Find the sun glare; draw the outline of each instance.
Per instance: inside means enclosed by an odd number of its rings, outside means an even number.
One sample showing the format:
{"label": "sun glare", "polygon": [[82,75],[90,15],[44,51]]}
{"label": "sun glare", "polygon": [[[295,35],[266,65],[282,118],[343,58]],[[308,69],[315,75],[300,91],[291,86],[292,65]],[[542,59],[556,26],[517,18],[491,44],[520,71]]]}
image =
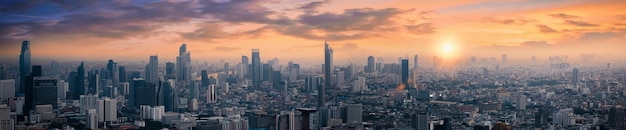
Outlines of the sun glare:
{"label": "sun glare", "polygon": [[442,47],[444,53],[448,54],[452,52],[454,48],[452,44],[448,43],[447,43],[443,45],[443,49]]}

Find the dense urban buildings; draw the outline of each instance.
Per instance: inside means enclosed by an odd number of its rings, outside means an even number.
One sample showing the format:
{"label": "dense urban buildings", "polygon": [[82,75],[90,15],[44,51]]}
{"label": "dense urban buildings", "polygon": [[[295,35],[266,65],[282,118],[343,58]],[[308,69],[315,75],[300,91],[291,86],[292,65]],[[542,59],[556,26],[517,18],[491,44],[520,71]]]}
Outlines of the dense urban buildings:
{"label": "dense urban buildings", "polygon": [[473,1],[453,2],[402,0],[369,2],[352,0],[276,1],[235,0],[165,1],[5,1],[0,4],[0,45],[0,130],[317,130],[613,130],[626,130],[626,44],[625,1]]}

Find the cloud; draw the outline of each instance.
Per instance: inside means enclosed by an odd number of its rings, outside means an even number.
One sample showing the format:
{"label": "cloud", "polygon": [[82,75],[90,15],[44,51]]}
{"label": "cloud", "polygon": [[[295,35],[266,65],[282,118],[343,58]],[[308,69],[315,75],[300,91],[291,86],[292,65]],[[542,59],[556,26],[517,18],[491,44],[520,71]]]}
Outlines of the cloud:
{"label": "cloud", "polygon": [[529,23],[536,22],[536,20],[532,19],[500,19],[492,17],[486,17],[481,20],[483,22],[490,23],[507,24],[516,24],[521,25]]}
{"label": "cloud", "polygon": [[317,8],[318,8],[324,5],[329,3],[330,2],[332,1],[330,0],[326,0],[322,1],[318,1],[310,2],[299,7],[297,8],[304,11],[306,12],[304,13],[311,14],[319,12],[317,10]]}
{"label": "cloud", "polygon": [[215,51],[227,52],[239,50],[242,48],[236,47],[228,47],[222,46],[218,46],[212,49]]}
{"label": "cloud", "polygon": [[435,33],[435,27],[433,27],[432,23],[423,23],[421,24],[413,25],[409,25],[405,26],[408,31],[415,34],[428,34]]}
{"label": "cloud", "polygon": [[551,44],[550,44],[545,41],[526,41],[522,43],[521,42],[521,46],[523,46],[533,48],[545,48],[550,47],[553,45]]}
{"label": "cloud", "polygon": [[548,15],[554,18],[565,19],[579,18],[579,16],[575,15],[571,15],[563,13],[558,13],[556,14],[550,14]]}
{"label": "cloud", "polygon": [[542,25],[538,24],[540,25],[535,25],[539,28],[540,32],[545,33],[552,33],[559,32],[554,29],[546,25]]}
{"label": "cloud", "polygon": [[588,27],[599,26],[599,25],[586,22],[582,21],[566,20],[565,19],[565,23],[568,24],[576,26]]}

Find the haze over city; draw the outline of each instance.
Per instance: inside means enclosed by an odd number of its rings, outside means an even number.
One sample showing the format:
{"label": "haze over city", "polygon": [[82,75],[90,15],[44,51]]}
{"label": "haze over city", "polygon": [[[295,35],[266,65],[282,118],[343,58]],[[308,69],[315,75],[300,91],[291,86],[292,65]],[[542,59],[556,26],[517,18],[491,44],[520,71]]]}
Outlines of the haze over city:
{"label": "haze over city", "polygon": [[[582,0],[566,1],[546,1],[524,0],[491,1],[487,0],[441,1],[400,0],[380,1],[373,0],[345,1],[328,0],[322,1],[231,0],[201,1],[190,0],[186,1],[75,1],[71,2],[39,1],[3,1],[1,18],[0,57],[16,62],[20,40],[31,40],[34,59],[102,60],[113,59],[128,61],[145,60],[147,56],[157,54],[167,61],[175,61],[176,47],[183,43],[188,44],[194,60],[203,61],[223,59],[235,62],[239,55],[249,53],[250,49],[257,48],[264,52],[263,60],[278,58],[312,64],[322,61],[319,57],[322,43],[326,40],[337,50],[336,59],[341,63],[355,62],[364,55],[373,55],[387,59],[418,54],[423,57],[442,56],[457,60],[468,60],[470,56],[489,57],[507,54],[512,61],[528,61],[531,56],[537,56],[540,63],[547,61],[548,56],[569,55],[572,60],[578,60],[580,54],[594,54],[605,59],[624,59],[625,38],[626,2],[609,0],[591,1]],[[442,51],[442,46],[453,46],[453,51],[447,54]]]}
{"label": "haze over city", "polygon": [[613,0],[399,0],[110,0],[0,0],[0,130],[23,130],[40,129],[63,130],[291,130],[580,130],[626,130],[626,1]]}

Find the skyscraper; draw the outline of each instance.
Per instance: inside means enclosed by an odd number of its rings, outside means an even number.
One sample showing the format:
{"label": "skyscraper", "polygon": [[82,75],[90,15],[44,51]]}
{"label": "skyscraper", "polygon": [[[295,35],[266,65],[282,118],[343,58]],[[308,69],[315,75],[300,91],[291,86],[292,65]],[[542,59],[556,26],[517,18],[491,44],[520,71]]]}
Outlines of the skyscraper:
{"label": "skyscraper", "polygon": [[92,94],[96,95],[98,94],[100,79],[98,70],[93,70],[90,72],[88,72],[88,87],[87,92],[88,94]]}
{"label": "skyscraper", "polygon": [[318,94],[318,108],[325,107],[325,87],[327,86],[331,86],[332,84],[331,80],[332,76],[333,68],[333,51],[326,41],[325,42],[324,44],[325,48],[324,52],[325,58],[324,71],[325,76],[324,77],[324,85],[320,85],[319,87]]}
{"label": "skyscraper", "polygon": [[30,74],[31,70],[31,59],[30,46],[30,42],[26,40],[22,42],[22,45],[19,58],[20,60],[20,65],[19,70],[20,68],[20,86],[18,89],[18,93],[24,93],[25,89],[25,85],[26,77],[27,76]]}
{"label": "skyscraper", "polygon": [[120,66],[118,67],[119,75],[119,82],[128,82],[128,78],[126,68],[124,66]]}
{"label": "skyscraper", "polygon": [[624,114],[624,109],[622,106],[618,105],[610,108],[609,115],[608,123],[611,128],[616,128],[618,129],[623,128],[626,126],[626,122],[624,120],[625,112]]}
{"label": "skyscraper", "polygon": [[[107,72],[106,72],[108,77],[105,78],[111,80],[114,85],[117,85],[119,82],[119,73],[117,63],[116,64],[113,60],[109,60],[107,66]],[[101,76],[100,78],[102,78]]]}
{"label": "skyscraper", "polygon": [[416,70],[418,69],[418,64],[419,66],[418,60],[418,56],[417,53],[414,57],[413,69]]}
{"label": "skyscraper", "polygon": [[423,111],[421,111],[411,117],[411,121],[410,123],[411,127],[416,129],[417,130],[428,130],[429,125],[428,122],[428,116],[429,116],[427,112]]}
{"label": "skyscraper", "polygon": [[166,76],[165,76],[166,78],[164,79],[175,79],[175,64],[171,62],[167,62],[166,65],[166,74],[165,72]]}
{"label": "skyscraper", "polygon": [[401,64],[402,68],[401,73],[402,79],[401,79],[402,84],[404,84],[406,86],[410,85],[408,84],[409,76],[409,64],[408,66],[409,62],[408,59],[402,59],[401,62],[402,62]]}
{"label": "skyscraper", "polygon": [[207,103],[216,103],[217,100],[216,97],[217,99],[216,94],[216,89],[215,85],[211,85],[207,88],[206,97]]}
{"label": "skyscraper", "polygon": [[178,81],[183,81],[190,82],[192,78],[191,75],[191,64],[190,66],[191,61],[190,56],[190,52],[187,51],[187,47],[185,43],[183,43],[179,49],[179,55],[177,58],[177,72],[178,76],[176,77]]}
{"label": "skyscraper", "polygon": [[145,72],[146,81],[149,83],[157,84],[160,78],[159,79],[158,72],[158,56],[154,55],[155,56],[150,56],[150,59],[148,64],[146,65]]}
{"label": "skyscraper", "polygon": [[84,95],[85,93],[85,75],[84,62],[81,62],[80,66],[77,69],[77,75],[73,78],[75,78],[74,82],[74,87],[72,91],[73,95],[72,94],[72,99],[77,100],[80,98],[80,95]]}
{"label": "skyscraper", "polygon": [[261,67],[260,58],[259,49],[252,49],[252,65],[251,63],[252,70],[251,68],[252,74],[252,78],[253,86],[259,86],[261,83]]}
{"label": "skyscraper", "polygon": [[289,80],[293,82],[294,81],[298,80],[299,79],[300,71],[300,65],[298,64],[292,64],[289,68],[290,72],[289,70]]}
{"label": "skyscraper", "polygon": [[305,82],[306,90],[310,93],[312,93],[317,87],[318,89],[321,84],[322,86],[322,77],[319,77],[315,76],[313,77],[309,77],[305,78]]}
{"label": "skyscraper", "polygon": [[574,68],[572,72],[572,82],[574,85],[578,84],[579,80],[579,70],[578,68]]}
{"label": "skyscraper", "polygon": [[34,104],[32,105],[44,105],[49,104],[53,106],[54,108],[58,108],[57,105],[57,95],[56,90],[57,92],[57,87],[58,79],[54,78],[44,77],[35,77],[33,81],[33,100]]}
{"label": "skyscraper", "polygon": [[98,122],[110,122],[117,121],[117,102],[115,99],[105,98],[101,100],[98,100],[97,110],[98,118]]}
{"label": "skyscraper", "polygon": [[163,83],[163,85],[161,93],[163,94],[160,94],[163,99],[162,101],[166,111],[178,111],[178,105],[179,103],[178,98],[178,94],[176,86],[174,80],[168,80]]}
{"label": "skyscraper", "polygon": [[8,79],[6,80],[0,80],[0,101],[6,100],[10,98],[14,98],[15,96],[15,80],[13,79]]}
{"label": "skyscraper", "polygon": [[366,72],[370,73],[375,71],[375,60],[373,56],[369,56],[368,59],[367,65],[365,71]]}
{"label": "skyscraper", "polygon": [[248,57],[244,55],[245,56],[242,56],[241,60],[242,60],[241,62],[242,72],[241,72],[243,76],[242,78],[246,78],[246,79],[252,76],[250,76],[249,67],[249,59]]}

